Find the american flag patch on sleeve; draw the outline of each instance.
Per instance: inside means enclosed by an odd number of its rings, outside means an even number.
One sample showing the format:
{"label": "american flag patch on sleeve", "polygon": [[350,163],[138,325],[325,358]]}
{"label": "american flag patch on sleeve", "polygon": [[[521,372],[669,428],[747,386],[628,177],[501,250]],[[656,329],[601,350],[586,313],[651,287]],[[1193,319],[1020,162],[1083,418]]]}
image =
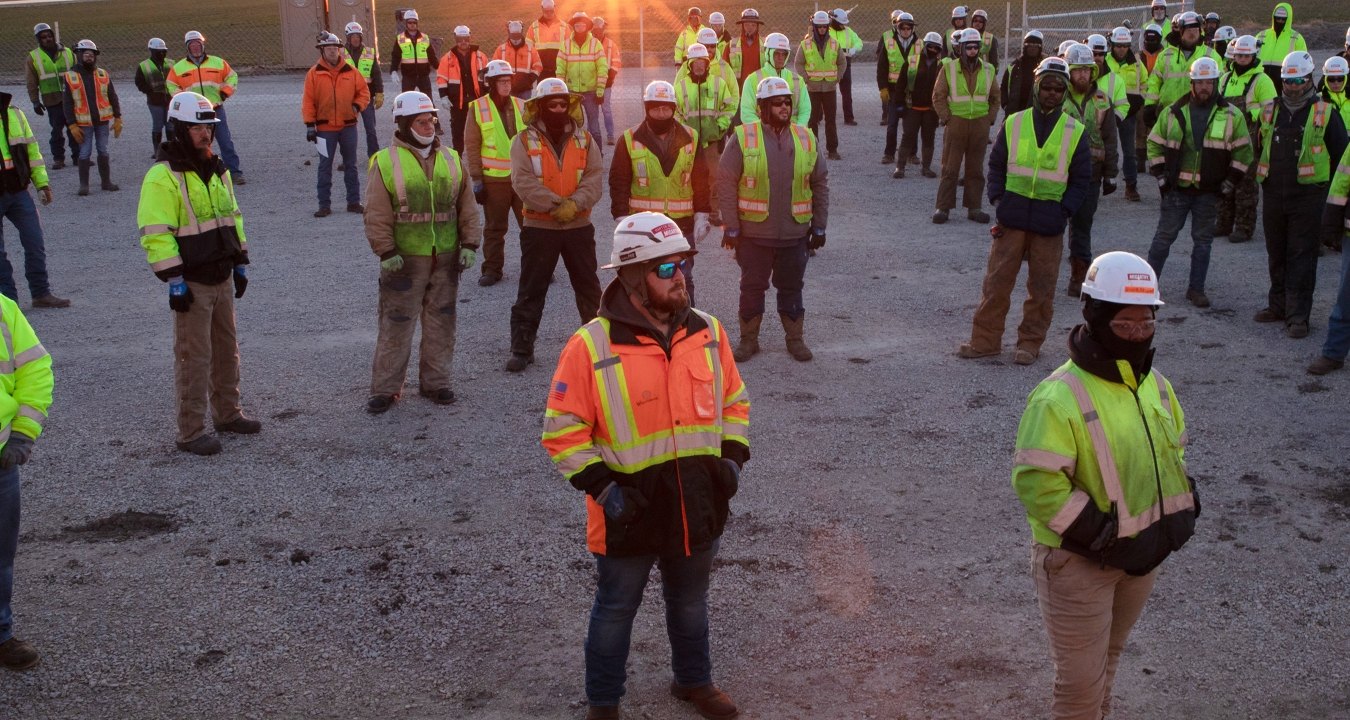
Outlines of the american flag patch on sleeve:
{"label": "american flag patch on sleeve", "polygon": [[558,402],[562,402],[565,398],[568,388],[567,383],[559,381],[555,383],[555,384],[550,395],[550,400]]}

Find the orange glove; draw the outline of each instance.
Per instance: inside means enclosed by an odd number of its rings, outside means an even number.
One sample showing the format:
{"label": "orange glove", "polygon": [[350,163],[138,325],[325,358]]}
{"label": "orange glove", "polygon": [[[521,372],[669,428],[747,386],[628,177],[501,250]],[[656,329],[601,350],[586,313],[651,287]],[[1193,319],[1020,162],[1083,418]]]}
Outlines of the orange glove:
{"label": "orange glove", "polygon": [[114,118],[112,127],[114,138],[119,138],[123,128],[123,122],[121,117]]}
{"label": "orange glove", "polygon": [[72,124],[67,127],[69,132],[77,144],[84,144],[84,133],[81,127],[75,124]]}

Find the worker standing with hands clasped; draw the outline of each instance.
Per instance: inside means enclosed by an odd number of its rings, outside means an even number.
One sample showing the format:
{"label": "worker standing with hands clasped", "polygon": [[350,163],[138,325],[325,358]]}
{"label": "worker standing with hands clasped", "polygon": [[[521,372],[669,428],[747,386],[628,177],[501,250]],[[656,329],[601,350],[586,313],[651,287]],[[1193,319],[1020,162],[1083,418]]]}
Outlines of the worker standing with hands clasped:
{"label": "worker standing with hands clasped", "polygon": [[509,62],[513,69],[513,78],[512,95],[523,100],[528,99],[534,85],[540,78],[543,68],[540,55],[531,42],[524,37],[524,24],[518,20],[512,20],[507,22],[507,38],[494,52],[493,59]]}
{"label": "worker standing with hands clasped", "polygon": [[831,20],[825,11],[816,11],[813,16],[807,36],[800,42],[795,58],[795,72],[805,78],[811,104],[810,129],[818,138],[820,121],[824,119],[826,135],[826,148],[830,160],[839,160],[836,115],[837,100],[836,87],[846,68],[846,58],[840,45],[829,32]]}
{"label": "worker standing with hands clasped", "polygon": [[524,102],[512,94],[515,72],[510,63],[504,60],[489,61],[485,75],[489,93],[471,103],[465,133],[466,151],[464,159],[473,184],[474,195],[484,210],[483,260],[479,286],[490,286],[501,280],[504,272],[505,235],[509,227],[510,216],[514,215],[518,229],[522,226],[522,203],[511,187],[510,141],[524,126]]}
{"label": "worker standing with hands clasped", "polygon": [[95,149],[97,145],[97,164],[101,182],[101,189],[105,191],[117,191],[121,188],[111,181],[110,158],[108,151],[109,133],[120,138],[122,127],[120,103],[109,73],[96,64],[100,52],[90,39],[79,40],[75,47],[79,64],[76,69],[63,74],[64,98],[64,111],[70,125],[69,130],[79,144],[79,171],[80,183],[78,195],[86,197],[89,193],[89,178]]}
{"label": "worker standing with hands clasped", "polygon": [[317,191],[319,208],[314,214],[315,218],[331,215],[332,164],[337,149],[341,148],[344,164],[343,172],[346,191],[347,212],[362,213],[356,155],[358,142],[356,125],[358,117],[370,103],[370,93],[365,81],[357,69],[343,60],[341,41],[333,33],[322,33],[315,48],[320,51],[320,59],[306,74],[302,103],[302,119],[306,126],[306,141],[325,143],[319,154]]}
{"label": "worker standing with hands clasped", "polygon": [[924,53],[923,43],[919,42],[914,30],[914,17],[908,13],[897,11],[892,16],[893,29],[884,33],[878,45],[880,56],[877,63],[876,78],[883,111],[882,125],[887,127],[882,164],[895,164],[895,154],[901,118],[906,114],[906,96],[916,74]]}
{"label": "worker standing with hands clasped", "polygon": [[455,45],[441,57],[437,73],[436,83],[440,97],[447,99],[451,113],[452,139],[455,150],[461,154],[464,150],[464,131],[472,101],[487,93],[481,82],[482,75],[489,61],[485,53],[481,52],[478,45],[472,42],[470,27],[461,25],[454,28]]}
{"label": "worker standing with hands clasped", "polygon": [[374,253],[380,258],[379,325],[367,413],[382,414],[401,396],[411,349],[412,338],[419,316],[422,328],[419,371],[419,394],[442,406],[455,402],[450,375],[455,341],[457,297],[460,273],[473,265],[483,229],[464,167],[456,151],[442,145],[435,133],[436,108],[429,96],[413,90],[395,97],[393,113],[397,127],[391,146],[378,152],[370,164],[367,193],[369,207],[364,219],[367,238]]}
{"label": "worker standing with hands clasped", "polygon": [[845,60],[845,68],[838,82],[845,125],[854,126],[858,125],[853,114],[851,71],[852,60],[863,48],[863,42],[856,32],[849,27],[848,11],[837,7],[830,14],[830,33],[839,45]]}
{"label": "worker standing with hands clasped", "polygon": [[404,31],[396,36],[395,44],[391,52],[391,71],[400,74],[402,91],[418,90],[431,97],[433,78],[439,61],[439,57],[428,36],[420,32],[420,19],[416,10],[409,9],[403,15]]}
{"label": "worker standing with hands clasped", "polygon": [[759,121],[759,103],[755,96],[759,83],[766,77],[779,77],[785,80],[792,91],[793,124],[808,125],[811,112],[811,104],[805,81],[798,75],[787,67],[791,51],[789,39],[781,33],[770,33],[764,40],[765,57],[761,67],[747,76],[743,82],[739,96],[739,116],[741,124]]}
{"label": "worker standing with hands clasped", "polygon": [[[1228,71],[1221,75],[1218,92],[1227,102],[1243,113],[1255,157],[1262,152],[1260,142],[1260,120],[1265,110],[1276,102],[1278,91],[1255,58],[1257,47],[1253,35],[1243,35],[1228,45]],[[1257,164],[1253,161],[1232,195],[1221,196],[1215,232],[1216,237],[1228,236],[1231,243],[1240,243],[1253,239],[1260,193],[1255,181]]]}
{"label": "worker standing with hands clasped", "polygon": [[964,202],[969,220],[986,224],[990,218],[982,209],[985,180],[984,159],[989,143],[989,129],[999,109],[999,87],[995,79],[995,68],[980,57],[981,39],[979,31],[967,27],[960,35],[960,57],[944,62],[933,92],[933,104],[944,132],[942,171],[932,223],[939,224],[947,222],[949,211],[955,207],[958,180],[964,170]]}
{"label": "worker standing with hands clasped", "polygon": [[588,549],[596,557],[598,580],[584,651],[588,720],[619,719],[633,622],[653,565],[661,572],[673,671],[671,695],[689,703],[705,718],[730,719],[739,713],[734,701],[713,683],[707,598],[711,569],[744,465],[750,457],[748,436],[750,401],[719,320],[690,307],[679,268],[694,252],[674,222],[659,213],[641,212],[622,220],[615,230],[610,265],[619,275],[605,290],[598,316],[578,330],[563,349],[552,379],[541,441],[562,476],[586,495]]}
{"label": "worker standing with hands clasped", "polygon": [[573,14],[570,23],[573,33],[563,40],[562,47],[557,59],[557,77],[565,81],[571,92],[579,96],[585,113],[587,130],[598,140],[603,128],[599,105],[605,102],[605,91],[609,65],[603,44],[591,34],[592,22],[585,12],[579,11]]}
{"label": "worker standing with hands clasped", "polygon": [[[71,300],[54,296],[49,287],[43,231],[37,209],[28,190],[30,183],[36,187],[44,206],[52,204],[53,195],[39,146],[26,117],[19,108],[12,106],[13,96],[0,91],[0,116],[4,118],[3,131],[0,135],[0,217],[7,217],[19,232],[20,243],[24,250],[24,270],[34,308],[62,308],[70,306]],[[0,294],[17,301],[17,290],[13,275],[13,266],[0,243]]]}
{"label": "worker standing with hands clasped", "polygon": [[1116,175],[1118,164],[1116,129],[1117,116],[1111,99],[1095,82],[1098,68],[1090,46],[1080,43],[1070,47],[1064,57],[1070,72],[1070,86],[1062,107],[1063,111],[1084,126],[1093,161],[1092,188],[1078,209],[1070,219],[1069,240],[1071,274],[1067,294],[1072,297],[1078,297],[1080,287],[1092,258],[1092,229],[1100,197],[1116,189],[1111,181]]}
{"label": "worker standing with hands clasped", "polygon": [[230,173],[233,185],[246,185],[240,164],[240,160],[233,143],[224,104],[236,91],[238,75],[222,57],[205,54],[206,39],[200,31],[192,30],[185,34],[184,40],[188,56],[175,63],[166,81],[166,90],[172,96],[184,91],[191,91],[205,97],[213,104],[216,122],[213,127],[213,135],[220,148],[220,156]]}
{"label": "worker standing with hands clasped", "polygon": [[1154,366],[1155,313],[1162,304],[1153,271],[1140,257],[1124,252],[1109,252],[1095,259],[1082,288],[1084,324],[1076,326],[1069,335],[1069,360],[1038,385],[1029,398],[1017,432],[1012,484],[1026,511],[1033,538],[1030,567],[1056,673],[1050,717],[1059,720],[1106,717],[1110,711],[1112,686],[1121,654],[1155,584],[1159,565],[1190,538],[1202,507],[1186,467],[1187,432],[1183,412],[1172,385]]}

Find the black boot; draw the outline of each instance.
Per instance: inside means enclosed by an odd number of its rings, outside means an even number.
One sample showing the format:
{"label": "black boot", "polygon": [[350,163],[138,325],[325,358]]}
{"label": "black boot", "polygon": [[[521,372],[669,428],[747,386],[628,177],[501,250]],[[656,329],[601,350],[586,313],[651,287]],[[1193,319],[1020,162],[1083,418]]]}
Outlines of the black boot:
{"label": "black boot", "polygon": [[78,196],[87,196],[89,193],[89,182],[91,163],[87,160],[78,160],[79,185]]}
{"label": "black boot", "polygon": [[105,191],[116,191],[120,190],[119,186],[115,184],[111,181],[109,157],[104,155],[99,155],[97,161],[98,169],[101,181],[101,189]]}
{"label": "black boot", "polygon": [[162,131],[152,131],[152,159],[156,159],[158,154],[158,149],[162,141],[163,133]]}

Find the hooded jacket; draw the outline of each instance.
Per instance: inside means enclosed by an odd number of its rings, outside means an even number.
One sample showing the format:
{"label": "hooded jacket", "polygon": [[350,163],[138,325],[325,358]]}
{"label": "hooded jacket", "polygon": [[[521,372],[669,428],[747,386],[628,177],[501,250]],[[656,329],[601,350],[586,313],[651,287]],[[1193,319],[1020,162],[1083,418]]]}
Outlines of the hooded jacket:
{"label": "hooded jacket", "polygon": [[306,74],[302,98],[302,120],[307,125],[315,125],[319,131],[334,132],[356,124],[359,114],[372,101],[367,83],[358,70],[340,58],[336,67],[329,65],[321,58]]}
{"label": "hooded jacket", "polygon": [[[1306,42],[1302,35],[1294,29],[1294,13],[1292,5],[1286,2],[1279,2],[1272,11],[1271,28],[1261,30],[1256,37],[1259,49],[1257,58],[1260,63],[1267,66],[1279,66],[1290,52],[1307,50]],[[1274,10],[1284,9],[1287,14],[1283,31],[1276,31],[1275,26]]]}
{"label": "hooded jacket", "polygon": [[[694,141],[689,127],[677,122],[672,124],[664,149],[660,140],[644,120],[634,131],[634,140],[646,146],[660,161],[663,174],[668,175],[674,167],[681,148]],[[633,171],[631,158],[626,144],[621,138],[616,143],[615,155],[611,163],[609,175],[610,199],[610,212],[616,218],[631,214],[630,202]],[[710,212],[710,179],[713,173],[706,168],[699,172],[699,165],[703,160],[703,153],[698,153],[695,160],[695,170],[691,176],[694,212]]]}
{"label": "hooded jacket", "polygon": [[[578,130],[585,136],[588,147],[587,159],[577,189],[570,197],[580,210],[592,210],[602,197],[604,188],[604,172],[601,148],[597,146],[593,136],[584,129],[584,118],[579,96],[571,95],[569,107],[569,120],[564,131],[562,144],[555,144],[538,112],[538,103],[533,100],[526,102],[523,120],[526,126],[511,142],[511,180],[513,188],[525,208],[547,213],[559,205],[564,198],[545,186],[541,178],[536,175],[526,143],[527,136],[537,137],[542,144],[550,148],[558,159],[562,159],[565,145],[571,143]],[[550,218],[546,220],[525,216],[524,226],[558,230],[581,228],[591,224],[591,217],[579,215],[568,223],[560,223]]]}

